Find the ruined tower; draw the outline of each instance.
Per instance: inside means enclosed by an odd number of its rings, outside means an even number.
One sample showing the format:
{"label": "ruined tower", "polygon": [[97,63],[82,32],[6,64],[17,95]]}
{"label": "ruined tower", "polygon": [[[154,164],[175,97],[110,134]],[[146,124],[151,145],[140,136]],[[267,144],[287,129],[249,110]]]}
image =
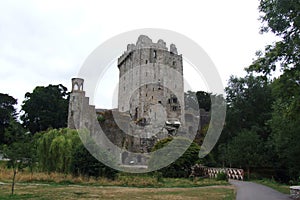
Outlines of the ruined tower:
{"label": "ruined tower", "polygon": [[[72,78],[72,91],[70,95],[68,123],[68,127],[74,129],[84,129],[89,131],[92,136],[99,136],[104,131],[104,133],[110,141],[119,147],[124,151],[120,157],[120,163],[127,164],[135,163],[144,165],[147,161],[148,157],[136,157],[134,153],[145,153],[150,152],[154,144],[159,140],[169,136],[169,135],[186,134],[186,127],[189,123],[185,124],[183,69],[182,55],[178,54],[176,46],[172,43],[168,49],[166,43],[161,39],[155,42],[145,35],[141,35],[135,44],[128,44],[127,49],[118,59],[119,78],[118,105],[118,109],[106,110],[101,109],[95,110],[95,106],[89,104],[89,98],[85,96],[83,86],[84,80],[79,78]],[[98,120],[99,115],[107,117],[101,125]],[[100,141],[104,143],[103,137]],[[113,151],[111,147],[109,151]]]}
{"label": "ruined tower", "polygon": [[127,49],[118,59],[119,77],[119,87],[118,108],[120,112],[129,112],[131,117],[137,124],[145,126],[150,125],[154,126],[163,123],[180,126],[184,123],[184,96],[183,73],[182,55],[178,55],[177,49],[175,45],[171,44],[169,50],[166,46],[166,43],[160,39],[155,43],[147,36],[141,35],[135,44],[128,44]]}

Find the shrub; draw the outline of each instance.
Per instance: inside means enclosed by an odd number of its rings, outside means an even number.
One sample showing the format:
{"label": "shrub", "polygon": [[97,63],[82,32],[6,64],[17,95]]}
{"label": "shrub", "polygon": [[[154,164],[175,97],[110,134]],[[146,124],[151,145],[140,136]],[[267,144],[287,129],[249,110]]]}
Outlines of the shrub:
{"label": "shrub", "polygon": [[[83,176],[90,177],[92,176],[97,178],[100,177],[105,177],[112,180],[116,178],[117,172],[116,170],[109,167],[105,165],[99,161],[94,157],[90,153],[85,147],[83,144],[82,144],[77,147],[72,156],[72,161],[70,170],[73,175],[76,176],[82,175]],[[98,152],[102,155],[99,155],[107,158],[111,157],[105,152]],[[110,161],[113,162],[113,160]]]}
{"label": "shrub", "polygon": [[227,182],[228,179],[227,174],[225,172],[221,172],[217,174],[216,180],[226,180]]}
{"label": "shrub", "polygon": [[[154,152],[149,161],[149,168],[155,168],[155,166],[160,166],[164,161],[165,163],[164,157],[173,156],[173,157],[180,156],[176,161],[161,169],[157,172],[161,172],[163,177],[178,178],[187,178],[191,173],[191,168],[199,159],[198,155],[200,148],[196,143],[192,142],[185,138],[179,137],[173,139],[169,138],[164,139],[155,144],[152,151],[155,151],[162,148],[163,151],[158,153]],[[169,142],[173,142],[172,150],[167,146]],[[190,145],[182,155],[182,152],[184,147]]]}

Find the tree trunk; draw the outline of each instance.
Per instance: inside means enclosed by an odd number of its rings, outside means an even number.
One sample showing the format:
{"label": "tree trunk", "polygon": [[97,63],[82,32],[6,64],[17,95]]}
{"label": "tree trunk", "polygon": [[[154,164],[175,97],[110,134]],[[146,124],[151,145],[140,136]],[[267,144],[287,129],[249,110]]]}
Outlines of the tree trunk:
{"label": "tree trunk", "polygon": [[17,168],[14,168],[13,171],[13,178],[11,190],[11,195],[15,194],[14,193],[15,182],[15,178],[17,173]]}
{"label": "tree trunk", "polygon": [[248,181],[250,180],[250,167],[247,167],[247,171]]}

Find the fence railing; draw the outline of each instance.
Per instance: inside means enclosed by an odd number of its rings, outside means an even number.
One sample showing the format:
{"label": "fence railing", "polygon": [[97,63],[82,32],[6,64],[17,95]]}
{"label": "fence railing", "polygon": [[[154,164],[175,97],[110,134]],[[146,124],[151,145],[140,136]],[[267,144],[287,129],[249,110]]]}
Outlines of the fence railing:
{"label": "fence railing", "polygon": [[208,167],[198,164],[197,164],[192,167],[192,172],[190,176],[197,177],[203,177],[216,178],[219,173],[225,173],[229,179],[244,180],[244,171],[243,169],[233,168],[216,168]]}

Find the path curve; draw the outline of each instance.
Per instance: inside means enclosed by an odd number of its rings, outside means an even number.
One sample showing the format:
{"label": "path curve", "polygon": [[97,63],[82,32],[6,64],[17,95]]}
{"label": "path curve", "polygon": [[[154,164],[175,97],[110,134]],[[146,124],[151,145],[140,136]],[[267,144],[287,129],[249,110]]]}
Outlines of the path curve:
{"label": "path curve", "polygon": [[269,187],[259,184],[251,182],[244,181],[230,180],[230,183],[235,186],[236,186],[237,190],[237,193],[236,200],[290,200],[289,195],[281,193]]}

